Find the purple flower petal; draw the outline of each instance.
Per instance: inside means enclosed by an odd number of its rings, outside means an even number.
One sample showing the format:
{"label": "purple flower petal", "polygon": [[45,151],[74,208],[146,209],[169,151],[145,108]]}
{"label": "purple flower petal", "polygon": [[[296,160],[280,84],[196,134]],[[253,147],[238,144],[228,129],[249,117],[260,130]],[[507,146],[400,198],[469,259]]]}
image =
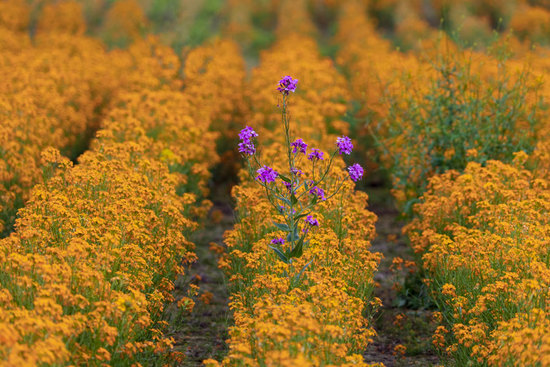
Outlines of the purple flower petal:
{"label": "purple flower petal", "polygon": [[295,92],[297,85],[298,79],[293,79],[289,76],[284,76],[279,82],[279,87],[276,89],[284,95],[288,95],[290,91],[291,92]]}
{"label": "purple flower petal", "polygon": [[278,176],[279,175],[276,171],[269,167],[264,165],[264,166],[257,170],[258,175],[256,179],[266,184],[269,183],[274,182]]}
{"label": "purple flower petal", "polygon": [[348,169],[351,179],[355,182],[359,181],[363,176],[364,172],[363,168],[358,164],[357,163],[348,167]]}
{"label": "purple flower petal", "polygon": [[346,136],[342,136],[337,138],[337,143],[338,150],[340,154],[345,154],[349,155],[352,152],[353,146],[352,142],[350,138]]}

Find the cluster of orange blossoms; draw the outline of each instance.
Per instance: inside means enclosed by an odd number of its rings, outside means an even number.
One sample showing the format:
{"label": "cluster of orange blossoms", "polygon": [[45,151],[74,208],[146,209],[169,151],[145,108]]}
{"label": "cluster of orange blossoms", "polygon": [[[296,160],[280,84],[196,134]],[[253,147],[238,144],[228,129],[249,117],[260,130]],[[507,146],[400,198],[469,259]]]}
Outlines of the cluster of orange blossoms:
{"label": "cluster of orange blossoms", "polygon": [[50,146],[58,149],[64,154],[73,158],[84,149],[91,133],[95,131],[109,101],[122,86],[114,60],[101,43],[83,35],[84,24],[79,4],[70,2],[45,6],[36,26],[36,33],[31,41],[27,29],[31,12],[22,1],[2,1],[0,6],[0,46],[3,55],[0,64],[0,77],[2,81],[0,88],[0,116],[3,122],[0,131],[0,233],[8,233],[13,223],[16,211],[28,199],[30,190],[35,184],[41,181],[40,152]]}
{"label": "cluster of orange blossoms", "polygon": [[[340,26],[335,41],[341,45],[336,59],[348,75],[353,100],[361,102],[355,116],[365,124],[366,132],[356,131],[361,135],[373,134],[380,147],[381,162],[394,174],[394,195],[399,203],[419,197],[420,203],[414,207],[415,219],[404,229],[429,276],[426,281],[443,315],[443,322],[434,335],[434,344],[446,350],[457,365],[550,365],[550,308],[548,303],[550,280],[548,257],[550,193],[550,147],[545,141],[549,137],[550,126],[543,110],[532,108],[539,102],[538,98],[547,99],[548,54],[545,50],[530,50],[517,39],[509,38],[507,48],[514,56],[503,61],[481,52],[464,51],[445,38],[438,43],[446,48],[420,48],[419,52],[402,53],[390,49],[388,43],[377,36],[365,15],[366,4],[360,1],[347,3],[340,8]],[[529,138],[541,140],[531,157],[520,151],[509,165],[492,159],[506,158],[486,150],[488,126],[478,126],[478,137],[467,142],[470,146],[462,157],[465,171],[445,170],[454,164],[462,147],[450,144],[438,153],[434,149],[423,151],[422,143],[429,137],[423,133],[438,128],[431,120],[419,130],[418,139],[412,144],[406,133],[412,128],[410,120],[417,112],[411,108],[422,104],[429,92],[427,88],[438,76],[432,65],[422,60],[425,55],[434,60],[453,56],[451,82],[464,87],[455,89],[456,95],[440,94],[449,100],[476,101],[481,105],[502,97],[503,90],[497,87],[500,83],[510,90],[516,88],[524,103],[502,110],[506,114],[522,109],[528,111],[513,121],[513,126],[494,137],[503,145],[513,143],[522,132],[529,131]],[[531,41],[544,33],[543,20],[530,22],[530,30],[519,34],[521,38],[530,37]],[[511,26],[517,29],[520,17],[544,19],[546,11],[532,9],[530,14],[516,13]],[[450,164],[433,169],[429,165],[437,154]],[[406,182],[396,179],[395,168],[407,168]],[[527,118],[534,110],[535,129],[531,130]],[[429,187],[424,196],[421,182],[431,177]],[[484,115],[500,109],[486,104]],[[393,115],[388,113],[407,109],[411,114]],[[470,73],[463,81],[459,79],[462,68]],[[405,134],[391,135],[397,125]],[[487,98],[475,93],[482,90],[489,91]]]}
{"label": "cluster of orange blossoms", "polygon": [[[356,132],[368,149],[368,156],[379,157],[377,162],[371,162],[374,168],[378,163],[390,170],[394,196],[401,205],[418,197],[423,191],[428,178],[449,169],[463,169],[469,161],[483,162],[489,159],[510,160],[514,149],[530,149],[544,118],[539,102],[549,94],[541,80],[548,70],[544,55],[527,51],[516,39],[502,40],[493,47],[492,54],[462,49],[441,33],[439,40],[427,39],[419,50],[403,53],[392,49],[388,42],[377,35],[366,16],[365,5],[351,1],[340,8],[340,27],[334,41],[341,45],[336,59],[348,75],[353,103],[358,106],[354,114]],[[505,56],[505,52],[518,53],[514,58]],[[525,62],[532,59],[537,60],[532,66]]]}
{"label": "cluster of orange blossoms", "polygon": [[[365,149],[364,154],[368,160],[369,169],[375,170],[379,163],[372,158],[380,155],[374,147],[374,142],[369,141],[369,137],[374,134],[381,137],[387,136],[389,127],[384,123],[388,118],[388,100],[411,85],[405,85],[411,81],[410,75],[425,75],[426,66],[415,55],[400,52],[394,49],[389,41],[381,37],[376,31],[374,26],[367,16],[366,5],[361,0],[344,2],[340,9],[338,16],[338,31],[334,38],[334,42],[341,46],[336,56],[336,61],[343,69],[348,79],[353,108],[353,116],[357,121],[354,127],[357,138],[366,142],[358,149]],[[390,158],[382,154],[383,163],[389,164]],[[418,83],[414,86],[422,87],[423,83]]]}
{"label": "cluster of orange blossoms", "polygon": [[[121,36],[111,43],[133,44],[126,49],[107,51],[104,44],[87,36],[81,3],[74,1],[35,2],[35,9],[22,0],[0,0],[0,236],[0,366],[71,365],[145,365],[177,362],[183,358],[166,332],[165,308],[172,303],[188,313],[194,306],[195,289],[179,300],[173,297],[174,281],[196,257],[190,237],[212,206],[206,199],[211,168],[221,161],[235,170],[235,149],[224,147],[246,123],[258,132],[261,158],[279,172],[285,172],[284,144],[276,81],[287,74],[299,80],[298,90],[288,98],[292,133],[326,154],[334,149],[337,136],[355,134],[367,159],[371,172],[381,163],[393,173],[393,194],[399,203],[413,202],[414,219],[404,229],[428,276],[426,282],[442,314],[432,342],[447,352],[458,365],[550,365],[550,217],[550,123],[536,104],[550,96],[549,84],[542,83],[550,72],[550,55],[545,49],[530,49],[529,42],[550,43],[550,13],[539,0],[430,1],[432,11],[455,25],[462,22],[459,37],[487,36],[503,16],[505,28],[517,31],[508,41],[512,57],[499,59],[479,51],[463,50],[443,35],[438,42],[421,0],[314,0],[228,1],[226,33],[250,41],[255,21],[271,28],[278,41],[260,55],[260,63],[246,81],[246,65],[236,43],[219,40],[179,55],[155,38],[140,39],[147,20],[136,0],[94,3],[98,14],[109,7],[103,31]],[[376,333],[369,321],[381,301],[373,296],[374,279],[382,254],[369,252],[376,216],[366,209],[368,197],[348,180],[338,194],[314,208],[321,226],[310,231],[303,255],[288,265],[269,249],[270,241],[285,234],[274,225],[283,221],[258,186],[241,169],[239,185],[232,189],[239,220],[225,235],[226,250],[218,263],[229,279],[235,325],[229,329],[229,354],[221,361],[205,360],[210,366],[368,366],[361,354]],[[336,65],[319,54],[312,11],[318,22],[331,17],[338,20]],[[438,139],[464,120],[473,105],[480,107],[477,121],[494,121],[506,114],[514,121],[502,131],[492,130],[493,124],[466,124],[442,144]],[[516,154],[513,161],[486,149],[488,143],[513,147],[522,131],[539,144]],[[377,33],[368,13],[393,32],[402,52]],[[438,115],[424,106],[440,101],[440,113],[454,112],[447,126],[433,124]],[[337,155],[330,174],[339,179],[348,177],[344,160]],[[304,167],[302,174],[311,178],[314,170]],[[473,130],[476,138],[459,144]],[[278,12],[277,23],[264,14]],[[405,354],[405,347],[398,345],[394,353]],[[292,279],[302,269],[300,283]],[[354,123],[341,120],[347,113]],[[226,150],[220,160],[216,150]]]}
{"label": "cluster of orange blossoms", "polygon": [[[176,275],[182,273],[185,265],[195,260],[194,246],[187,238],[212,205],[205,199],[209,170],[218,160],[215,150],[216,133],[210,131],[211,122],[225,119],[232,96],[227,90],[228,86],[240,87],[232,77],[244,74],[244,64],[233,43],[221,42],[189,52],[183,72],[190,81],[179,79],[182,69],[180,60],[169,47],[161,46],[156,39],[140,40],[127,50],[105,54],[102,46],[77,34],[58,33],[36,37],[32,48],[28,42],[14,43],[1,72],[12,79],[2,90],[7,112],[21,132],[6,137],[11,144],[21,143],[13,152],[25,151],[25,169],[37,171],[40,178],[27,178],[26,206],[19,211],[14,233],[0,241],[0,366],[112,364],[145,363],[153,356],[159,361],[178,356],[172,349],[173,340],[164,336],[163,312],[165,305],[173,301],[189,311],[194,301],[187,297],[174,301],[172,294]],[[89,150],[80,157],[76,166],[54,148],[70,149],[92,124],[101,127]],[[42,23],[56,29],[79,33],[82,29],[74,19],[73,4],[60,3],[65,11],[43,13],[54,18]],[[17,36],[24,40],[27,36],[2,30],[2,40]],[[14,70],[16,62],[28,68],[18,69],[19,78],[14,78],[7,70]],[[30,81],[20,76],[28,72]],[[3,158],[12,153],[5,148]],[[16,157],[6,162],[18,164]]]}
{"label": "cluster of orange blossoms", "polygon": [[548,302],[550,285],[550,269],[548,261],[548,243],[550,236],[550,219],[547,214],[550,209],[550,194],[549,170],[539,170],[537,174],[524,168],[526,153],[518,153],[513,164],[509,165],[496,161],[488,161],[485,167],[471,162],[463,174],[453,171],[431,178],[429,189],[414,209],[418,215],[406,228],[415,251],[422,255],[422,262],[429,275],[428,283],[441,310],[449,330],[442,325],[433,340],[455,358],[458,364],[476,363],[494,366],[511,365],[548,365],[550,361],[550,307]]}
{"label": "cluster of orange blossoms", "polygon": [[[464,0],[458,1],[444,0],[359,0],[365,8],[375,19],[376,23],[393,32],[395,43],[404,49],[413,49],[418,47],[420,39],[430,38],[437,27],[451,30],[455,37],[468,44],[480,45],[490,43],[494,35],[494,30],[507,34],[514,34],[523,40],[533,43],[548,45],[550,41],[550,34],[548,30],[548,21],[550,13],[548,9],[548,3],[544,0]],[[336,4],[346,6],[347,1],[341,1]],[[325,3],[332,4],[333,0],[326,0]]]}

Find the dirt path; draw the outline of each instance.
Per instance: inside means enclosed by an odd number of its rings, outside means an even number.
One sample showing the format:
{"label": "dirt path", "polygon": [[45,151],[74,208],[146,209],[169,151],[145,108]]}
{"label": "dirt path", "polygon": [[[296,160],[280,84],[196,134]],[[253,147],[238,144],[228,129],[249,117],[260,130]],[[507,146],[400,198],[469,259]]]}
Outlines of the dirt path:
{"label": "dirt path", "polygon": [[[375,328],[378,334],[364,353],[365,360],[369,362],[382,362],[386,367],[399,366],[434,366],[441,362],[431,344],[431,339],[435,326],[431,319],[432,312],[426,309],[430,307],[428,299],[419,291],[421,282],[412,276],[404,277],[408,271],[405,266],[401,272],[396,273],[391,269],[394,258],[399,257],[407,261],[413,260],[412,251],[401,233],[401,229],[404,224],[399,218],[399,213],[394,206],[390,195],[387,189],[379,188],[370,188],[366,190],[369,194],[371,205],[369,209],[378,214],[378,220],[376,226],[377,236],[372,245],[372,251],[381,252],[384,256],[378,271],[375,275],[375,279],[380,285],[374,294],[383,301],[383,306],[375,317]],[[394,286],[395,282],[404,285],[406,278],[406,285],[400,293]],[[400,353],[398,345],[406,347],[406,351]]]}
{"label": "dirt path", "polygon": [[181,277],[177,280],[175,294],[185,294],[191,283],[200,287],[200,295],[191,314],[180,321],[173,324],[174,328],[170,334],[176,341],[176,350],[184,353],[186,358],[180,366],[202,366],[202,361],[209,358],[221,360],[227,352],[226,340],[228,336],[227,329],[231,322],[231,316],[228,305],[229,296],[225,278],[223,273],[217,266],[217,256],[210,248],[211,243],[222,245],[224,232],[234,226],[233,211],[230,205],[218,203],[214,207],[205,227],[194,235],[192,240],[196,245],[196,252],[199,259],[191,267],[185,277]]}

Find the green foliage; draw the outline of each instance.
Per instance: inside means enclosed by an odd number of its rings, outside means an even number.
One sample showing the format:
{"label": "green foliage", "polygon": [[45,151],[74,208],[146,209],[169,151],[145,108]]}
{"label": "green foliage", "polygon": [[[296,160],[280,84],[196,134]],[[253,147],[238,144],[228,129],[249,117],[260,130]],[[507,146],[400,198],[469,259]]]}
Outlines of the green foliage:
{"label": "green foliage", "polygon": [[223,5],[223,0],[205,0],[203,7],[197,16],[190,30],[188,44],[192,46],[196,46],[201,44],[211,37],[215,30],[216,22],[216,18]]}
{"label": "green foliage", "polygon": [[172,24],[178,20],[178,15],[181,10],[181,4],[179,1],[169,0],[154,0],[148,12],[148,17],[150,21],[154,24],[155,28],[163,28],[163,25],[168,24]]}
{"label": "green foliage", "polygon": [[507,63],[507,56],[501,52],[496,59],[488,59],[488,65],[474,65],[476,54],[459,52],[453,55],[440,55],[431,65],[431,76],[426,77],[427,87],[417,78],[413,78],[414,84],[409,81],[399,94],[388,98],[389,109],[387,125],[388,138],[382,143],[386,151],[390,153],[390,164],[395,188],[404,192],[407,200],[412,200],[424,191],[430,176],[452,169],[462,171],[470,160],[483,164],[490,159],[497,159],[507,162],[512,161],[514,152],[523,151],[530,153],[535,145],[535,133],[538,122],[537,113],[541,107],[538,95],[539,84],[533,82],[532,75],[526,69],[513,73]]}
{"label": "green foliage", "polygon": [[402,283],[397,293],[397,297],[394,301],[394,306],[401,308],[406,307],[415,310],[425,310],[434,309],[434,304],[430,296],[428,288],[424,282],[425,275],[421,269],[412,273],[407,273],[401,281]]}

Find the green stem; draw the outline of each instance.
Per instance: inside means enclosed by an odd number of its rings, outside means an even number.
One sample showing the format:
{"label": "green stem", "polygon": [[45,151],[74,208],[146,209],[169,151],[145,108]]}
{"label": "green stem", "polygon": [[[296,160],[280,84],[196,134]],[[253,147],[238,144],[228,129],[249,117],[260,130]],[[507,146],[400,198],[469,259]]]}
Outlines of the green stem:
{"label": "green stem", "polygon": [[294,229],[295,225],[294,214],[294,204],[292,200],[292,196],[295,195],[294,188],[296,181],[296,176],[294,172],[294,160],[291,145],[290,124],[287,112],[287,96],[283,95],[282,119],[285,136],[285,141],[286,145],[290,176],[290,193],[289,197],[290,207],[289,212],[287,218],[287,222],[289,226],[291,235],[290,247],[291,251],[294,247],[296,239],[294,237]]}

